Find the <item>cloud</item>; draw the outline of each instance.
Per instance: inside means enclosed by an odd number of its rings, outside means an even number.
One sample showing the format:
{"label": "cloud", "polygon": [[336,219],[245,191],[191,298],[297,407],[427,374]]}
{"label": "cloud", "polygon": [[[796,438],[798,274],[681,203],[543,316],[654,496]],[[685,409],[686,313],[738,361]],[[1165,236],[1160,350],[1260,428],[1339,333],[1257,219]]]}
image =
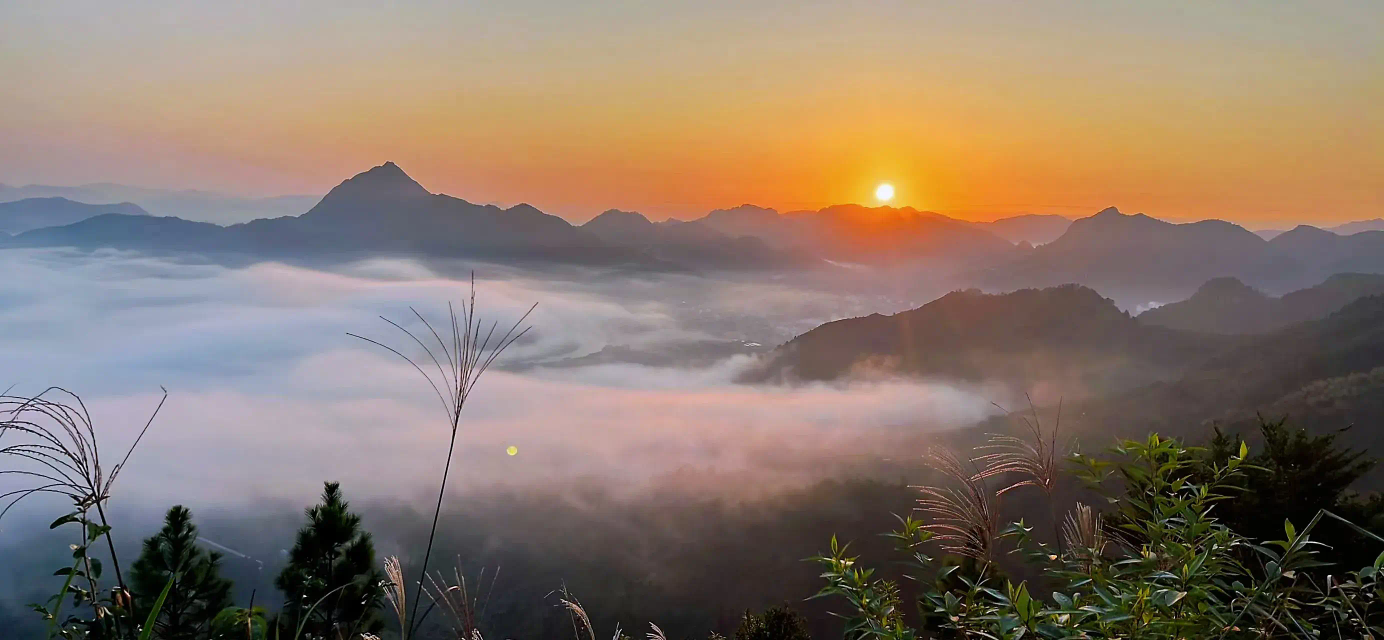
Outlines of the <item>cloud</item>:
{"label": "cloud", "polygon": [[[482,379],[463,415],[436,557],[459,557],[465,568],[505,565],[506,629],[530,624],[554,586],[571,585],[598,614],[631,610],[644,619],[671,620],[673,610],[696,609],[709,621],[736,616],[747,606],[805,597],[817,587],[813,568],[799,561],[833,534],[868,536],[889,526],[889,512],[908,508],[899,461],[922,451],[931,430],[966,424],[990,414],[999,390],[886,378],[849,385],[751,386],[732,382],[751,356],[685,359],[703,364],[655,367],[624,363],[547,365],[614,345],[679,354],[702,342],[776,344],[825,320],[890,309],[896,302],[801,288],[786,282],[744,282],[679,275],[644,276],[573,270],[543,273],[478,267],[478,299],[484,316],[510,323],[537,301],[532,332]],[[468,295],[470,265],[369,260],[327,270],[269,263],[234,268],[115,252],[4,250],[0,260],[0,361],[15,393],[35,393],[53,383],[78,391],[92,410],[107,461],[122,455],[168,387],[168,401],[116,483],[110,511],[123,555],[131,558],[171,504],[190,506],[205,535],[252,557],[226,560],[241,600],[272,601],[272,582],[306,505],[315,502],[324,480],[340,480],[381,550],[418,563],[449,441],[449,427],[436,397],[414,368],[385,350],[345,335],[360,332],[421,358],[422,350],[377,316],[384,315],[423,333],[409,306],[438,321],[446,317],[446,302]],[[40,600],[60,585],[39,579],[65,560],[68,540],[44,526],[69,505],[41,498],[0,520],[0,556],[17,560],[0,569],[0,625],[39,625],[21,603]],[[745,567],[758,584],[739,592],[723,588],[723,566]],[[885,478],[887,483],[836,483],[842,477]],[[625,601],[632,584],[648,596],[639,603]],[[17,479],[0,477],[0,494]]]}
{"label": "cloud", "polygon": [[[378,347],[346,337],[346,331],[363,333],[422,359],[422,349],[376,316],[383,315],[427,335],[408,307],[438,321],[446,317],[445,301],[466,296],[470,284],[411,260],[371,260],[328,271],[271,263],[238,268],[182,263],[125,252],[0,251],[0,268],[12,276],[0,283],[0,355],[21,394],[56,383],[81,393],[92,406],[107,446],[125,446],[157,403],[160,384],[170,389],[169,401],[120,482],[123,499],[150,503],[233,504],[267,498],[312,499],[324,479],[342,480],[357,497],[422,499],[439,475],[450,433],[437,399],[413,367]],[[631,493],[694,475],[761,491],[807,483],[854,461],[887,455],[904,435],[973,422],[991,413],[991,390],[890,379],[848,386],[749,387],[732,383],[745,355],[698,368],[610,364],[571,368],[546,368],[542,363],[616,344],[649,347],[689,340],[775,340],[775,331],[741,319],[759,316],[759,304],[790,324],[814,322],[840,308],[867,304],[858,299],[797,290],[788,285],[725,282],[687,276],[583,278],[571,272],[558,279],[510,271],[476,281],[483,315],[511,323],[536,301],[532,333],[504,357],[530,366],[487,373],[462,418],[453,486],[461,491],[598,481]]]}

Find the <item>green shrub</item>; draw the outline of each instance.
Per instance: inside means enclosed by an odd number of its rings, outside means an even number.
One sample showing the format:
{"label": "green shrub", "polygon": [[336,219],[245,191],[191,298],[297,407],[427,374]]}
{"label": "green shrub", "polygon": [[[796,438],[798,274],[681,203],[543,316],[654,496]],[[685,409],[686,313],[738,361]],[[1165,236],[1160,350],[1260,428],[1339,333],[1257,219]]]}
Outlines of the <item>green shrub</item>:
{"label": "green shrub", "polygon": [[[1333,578],[1319,575],[1321,545],[1310,536],[1324,519],[1340,519],[1323,509],[1299,529],[1285,522],[1282,540],[1249,540],[1216,519],[1216,504],[1231,497],[1245,469],[1248,450],[1243,444],[1220,465],[1201,452],[1155,435],[1144,441],[1126,441],[1114,449],[1111,461],[1073,455],[1080,479],[1105,493],[1113,510],[1105,514],[1080,504],[1066,519],[1060,551],[1036,538],[1024,521],[1014,522],[998,534],[1044,575],[1045,586],[995,578],[993,561],[982,557],[971,575],[957,574],[955,566],[943,569],[922,551],[928,542],[951,534],[965,523],[939,528],[908,517],[893,535],[920,576],[933,576],[933,584],[961,584],[943,589],[923,585],[922,604],[936,621],[940,637],[1013,639],[1022,638],[1371,638],[1384,620],[1384,591],[1377,580],[1384,554],[1369,566]],[[878,578],[833,539],[829,553],[819,557],[827,584],[819,595],[843,597],[848,602],[847,639],[932,637],[906,623],[898,585]]]}

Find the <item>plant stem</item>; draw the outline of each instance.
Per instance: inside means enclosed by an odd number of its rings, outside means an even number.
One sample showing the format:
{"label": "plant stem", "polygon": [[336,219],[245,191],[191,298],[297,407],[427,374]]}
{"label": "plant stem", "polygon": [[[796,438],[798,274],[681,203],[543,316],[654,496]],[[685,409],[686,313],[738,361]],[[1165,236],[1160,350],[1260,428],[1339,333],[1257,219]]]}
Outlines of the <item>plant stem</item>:
{"label": "plant stem", "polygon": [[415,592],[414,599],[409,618],[410,620],[409,629],[401,629],[401,633],[406,634],[405,638],[415,630],[417,625],[417,610],[421,597],[423,583],[426,579],[429,560],[433,545],[446,485],[454,450],[460,411],[456,411],[453,422],[452,435],[444,468],[444,472],[440,486],[433,520],[418,583]]}
{"label": "plant stem", "polygon": [[[110,528],[100,500],[96,500],[95,504],[103,527],[105,531],[103,535],[106,539],[117,581],[122,593],[122,598],[125,602],[129,615],[134,616],[134,610],[133,594],[126,588],[121,571],[117,553],[110,532]],[[120,628],[119,617],[113,610],[112,615],[117,637],[120,637]]]}

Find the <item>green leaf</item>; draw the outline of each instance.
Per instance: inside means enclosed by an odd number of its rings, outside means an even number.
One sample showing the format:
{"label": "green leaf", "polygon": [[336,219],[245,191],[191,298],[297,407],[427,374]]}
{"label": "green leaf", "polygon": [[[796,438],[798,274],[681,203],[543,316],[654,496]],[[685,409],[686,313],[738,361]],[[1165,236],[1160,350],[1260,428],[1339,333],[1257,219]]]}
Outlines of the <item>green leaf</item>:
{"label": "green leaf", "polygon": [[150,640],[155,627],[155,622],[172,588],[177,577],[177,573],[173,573],[160,594],[154,603],[146,619],[143,627],[137,640]]}
{"label": "green leaf", "polygon": [[72,522],[78,521],[78,516],[80,516],[82,512],[73,512],[60,517],[50,524],[50,529],[54,529],[64,524]]}
{"label": "green leaf", "polygon": [[110,530],[110,526],[106,526],[93,522],[88,522],[87,525],[88,529],[87,530],[88,539],[94,541]]}

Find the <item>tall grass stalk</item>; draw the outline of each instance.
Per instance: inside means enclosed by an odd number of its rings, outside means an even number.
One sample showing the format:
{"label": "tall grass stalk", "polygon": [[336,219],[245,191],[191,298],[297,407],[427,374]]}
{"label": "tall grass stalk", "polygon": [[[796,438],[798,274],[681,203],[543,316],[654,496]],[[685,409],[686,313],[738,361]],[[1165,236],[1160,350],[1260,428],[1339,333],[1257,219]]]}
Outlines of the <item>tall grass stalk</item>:
{"label": "tall grass stalk", "polygon": [[[119,462],[108,470],[103,465],[95,426],[89,411],[80,397],[67,389],[54,386],[32,397],[0,395],[0,455],[16,462],[18,467],[0,469],[0,474],[29,479],[34,484],[0,494],[0,499],[8,501],[0,512],[1,519],[18,503],[33,495],[52,494],[67,496],[77,511],[65,517],[71,519],[80,514],[84,522],[89,509],[95,508],[99,518],[101,536],[105,538],[122,597],[112,600],[128,602],[128,594],[105,508],[115,482],[168,398],[166,389],[154,410]],[[112,617],[118,635],[120,615]],[[133,612],[133,602],[126,609]]]}
{"label": "tall grass stalk", "polygon": [[[1012,474],[1019,477],[996,492],[998,497],[1025,486],[1035,487],[1044,492],[1047,500],[1054,539],[1060,554],[1064,544],[1064,537],[1056,509],[1054,495],[1061,472],[1060,466],[1074,448],[1071,443],[1059,446],[1058,435],[1061,426],[1062,402],[1058,402],[1055,421],[1051,433],[1046,433],[1031,396],[1027,396],[1031,417],[1017,415],[1028,431],[1027,438],[1003,434],[991,434],[986,444],[976,448],[980,455],[973,460],[983,466],[978,476],[983,479]],[[997,404],[997,408],[1009,415],[1015,415]]]}
{"label": "tall grass stalk", "polygon": [[[425,553],[406,626],[400,630],[404,640],[417,628],[418,620],[417,613],[427,572],[456,443],[462,411],[471,392],[480,378],[504,351],[527,333],[531,327],[521,327],[536,307],[536,303],[506,330],[500,331],[498,322],[490,322],[488,329],[477,313],[475,281],[473,272],[469,298],[462,301],[460,314],[452,303],[448,304],[450,333],[445,340],[435,327],[415,309],[410,306],[410,311],[426,328],[433,340],[429,341],[426,334],[422,337],[398,323],[383,316],[379,318],[404,334],[426,354],[427,359],[417,361],[395,348],[376,340],[353,333],[349,335],[385,349],[406,361],[423,376],[442,404],[450,432],[449,445]],[[436,376],[430,371],[435,367]]]}
{"label": "tall grass stalk", "polygon": [[951,480],[951,486],[927,485],[915,487],[922,495],[918,502],[920,510],[932,516],[933,520],[924,526],[944,550],[985,562],[992,561],[994,544],[999,534],[998,496],[990,489],[981,473],[968,470],[966,464],[949,450],[939,448],[930,451],[927,460],[929,465]]}
{"label": "tall grass stalk", "polygon": [[468,586],[466,577],[460,568],[460,558],[453,568],[453,575],[450,582],[440,570],[428,576],[424,592],[433,602],[429,610],[435,607],[442,611],[457,640],[471,640],[481,637],[478,620],[484,613],[497,582],[499,571],[498,567],[492,575],[489,590],[485,586],[485,569],[482,569],[477,578],[474,593]]}

